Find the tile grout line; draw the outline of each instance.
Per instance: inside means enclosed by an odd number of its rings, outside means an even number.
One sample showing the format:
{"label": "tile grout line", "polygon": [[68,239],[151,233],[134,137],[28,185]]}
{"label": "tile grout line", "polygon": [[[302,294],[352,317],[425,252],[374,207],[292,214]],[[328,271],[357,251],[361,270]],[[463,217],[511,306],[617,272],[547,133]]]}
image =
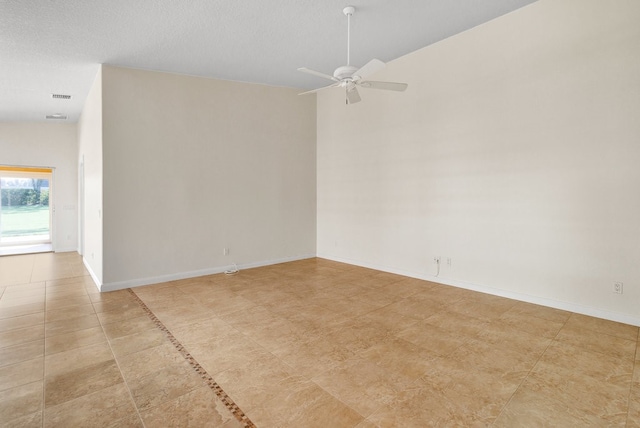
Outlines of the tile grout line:
{"label": "tile grout line", "polygon": [[119,371],[125,386],[137,415],[143,427],[146,426],[141,414],[139,406],[137,404],[126,377],[124,375],[117,357],[113,349],[111,342],[108,337],[105,330],[104,325],[97,312],[95,306],[95,302],[91,301],[92,306],[100,327],[105,337],[106,343],[110,351],[113,356],[114,361]]}
{"label": "tile grout line", "polygon": [[255,428],[256,426],[231,398],[227,394],[208,373],[189,353],[184,347],[150,309],[131,288],[127,290],[138,304],[142,308],[152,321],[165,335],[182,356],[199,375],[205,381],[207,385],[216,395],[239,422],[243,423],[246,428]]}
{"label": "tile grout line", "polygon": [[547,346],[546,346],[544,351],[542,351],[540,355],[527,374],[522,380],[501,409],[496,419],[492,423],[492,427],[495,423],[500,417],[511,402],[516,394],[522,386],[531,375],[542,359],[548,350],[553,344],[562,330],[566,325],[571,317],[570,314],[558,330]]}
{"label": "tile grout line", "polygon": [[42,408],[41,413],[41,424],[42,428],[45,428],[45,424],[46,394],[46,360],[47,355],[46,352],[47,346],[46,348],[47,333],[46,329],[47,311],[47,281],[44,282],[45,287],[44,291],[43,326],[43,352],[42,385],[42,399],[41,404]]}

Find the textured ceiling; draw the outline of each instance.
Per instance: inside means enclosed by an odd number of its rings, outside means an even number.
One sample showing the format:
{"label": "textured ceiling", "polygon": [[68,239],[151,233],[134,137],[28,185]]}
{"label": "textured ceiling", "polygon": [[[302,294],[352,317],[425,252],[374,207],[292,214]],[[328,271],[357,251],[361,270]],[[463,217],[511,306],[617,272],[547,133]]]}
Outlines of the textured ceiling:
{"label": "textured ceiling", "polygon": [[[346,62],[346,19],[341,10],[349,3],[357,8],[352,20],[351,47],[351,64],[358,66],[373,58],[389,61],[526,5],[535,0],[374,0],[272,0],[110,0],[0,0],[0,121],[44,121],[46,115],[61,113],[68,116],[67,122],[77,122],[86,97],[100,64],[104,64],[306,89],[324,86],[327,81],[295,71],[303,66],[331,74],[334,69]],[[71,94],[72,100],[52,100],[51,93]]]}

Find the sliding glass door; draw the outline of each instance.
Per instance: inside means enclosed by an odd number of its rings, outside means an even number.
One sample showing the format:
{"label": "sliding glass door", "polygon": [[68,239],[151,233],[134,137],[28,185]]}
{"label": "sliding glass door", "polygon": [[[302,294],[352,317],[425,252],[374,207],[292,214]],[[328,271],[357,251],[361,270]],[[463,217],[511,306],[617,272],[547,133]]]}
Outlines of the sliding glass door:
{"label": "sliding glass door", "polygon": [[52,169],[46,168],[32,168],[0,166],[0,246],[9,246],[47,243],[51,243],[52,237],[52,211],[51,207],[52,185]]}

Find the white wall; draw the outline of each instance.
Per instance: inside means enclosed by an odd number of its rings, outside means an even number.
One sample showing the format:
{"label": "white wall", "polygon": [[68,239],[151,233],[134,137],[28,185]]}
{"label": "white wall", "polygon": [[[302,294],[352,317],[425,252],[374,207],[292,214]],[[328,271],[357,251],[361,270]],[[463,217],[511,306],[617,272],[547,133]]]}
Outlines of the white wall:
{"label": "white wall", "polygon": [[55,252],[77,251],[77,184],[76,165],[77,147],[76,128],[75,124],[6,122],[0,124],[0,164],[12,166],[26,166],[49,167],[54,168],[53,189],[52,203],[55,208],[53,219],[53,234],[52,239]]}
{"label": "white wall", "polygon": [[[392,62],[372,79],[409,82],[407,93],[361,90],[363,102],[345,107],[341,91],[325,91],[318,96],[318,256],[439,281],[640,325],[640,54],[639,2],[635,0],[541,0],[512,13]],[[613,281],[624,281],[624,295],[612,294]],[[438,279],[432,257],[444,258]]]}
{"label": "white wall", "polygon": [[[103,101],[104,282],[106,290],[223,270],[236,262],[240,267],[314,256],[316,247],[316,153],[315,149],[316,109],[314,97],[299,97],[296,90],[162,73],[103,66]],[[223,248],[229,248],[229,255],[223,256]]]}
{"label": "white wall", "polygon": [[99,286],[103,284],[103,223],[102,219],[103,191],[103,157],[102,150],[103,146],[102,125],[102,71],[100,70],[97,74],[86,100],[78,125],[79,151],[77,157],[79,164],[84,164],[79,173],[85,176],[79,180],[84,182],[84,189],[79,202],[80,212],[84,211],[84,221],[81,221],[83,243],[82,248],[84,262]]}

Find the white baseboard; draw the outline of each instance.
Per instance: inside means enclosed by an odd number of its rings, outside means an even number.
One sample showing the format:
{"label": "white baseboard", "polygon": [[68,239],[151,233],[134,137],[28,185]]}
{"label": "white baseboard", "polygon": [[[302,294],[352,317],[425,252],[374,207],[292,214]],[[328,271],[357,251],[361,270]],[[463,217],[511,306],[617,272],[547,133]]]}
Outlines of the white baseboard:
{"label": "white baseboard", "polygon": [[88,263],[85,257],[83,255],[82,260],[84,265],[91,277],[99,291],[102,291],[102,286],[99,279],[91,267]]}
{"label": "white baseboard", "polygon": [[360,261],[323,254],[318,254],[317,257],[372,269],[396,274],[437,283],[484,293],[553,308],[609,320],[636,326],[640,326],[640,318],[636,316],[601,309],[569,302],[561,301],[509,291],[484,285],[471,283],[452,279],[420,274],[413,272],[376,265]]}
{"label": "white baseboard", "polygon": [[306,255],[294,256],[277,259],[246,263],[242,264],[221,266],[198,270],[138,279],[103,284],[100,288],[101,292],[114,291],[129,288],[160,283],[209,275],[222,273],[236,267],[240,270],[294,261],[312,258],[316,257],[315,253]]}
{"label": "white baseboard", "polygon": [[73,252],[77,252],[77,248],[56,248],[55,247],[54,252],[57,253]]}

